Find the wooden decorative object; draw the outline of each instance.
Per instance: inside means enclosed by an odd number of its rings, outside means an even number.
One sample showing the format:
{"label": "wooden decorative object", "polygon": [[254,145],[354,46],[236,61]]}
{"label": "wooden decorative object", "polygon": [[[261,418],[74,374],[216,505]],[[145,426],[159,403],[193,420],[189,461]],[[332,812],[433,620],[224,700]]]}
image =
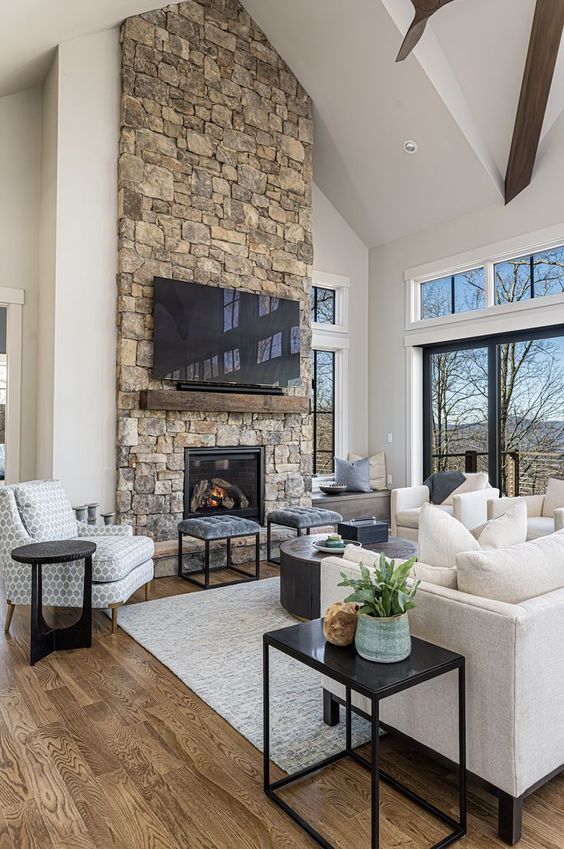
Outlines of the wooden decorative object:
{"label": "wooden decorative object", "polygon": [[396,59],[396,63],[405,60],[412,51],[422,36],[427,24],[429,18],[436,12],[452,0],[411,0],[415,10],[415,16],[406,34]]}
{"label": "wooden decorative object", "polygon": [[508,203],[530,184],[533,172],[555,66],[564,25],[564,0],[537,0],[512,141],[505,183],[505,202]]}
{"label": "wooden decorative object", "polygon": [[179,391],[178,390],[146,390],[140,393],[140,408],[148,410],[177,410],[207,412],[261,412],[306,414],[310,412],[310,401],[308,397],[284,395],[266,395],[246,393],[230,393],[199,391]]}
{"label": "wooden decorative object", "polygon": [[336,602],[330,606],[325,614],[323,628],[325,637],[328,642],[337,646],[347,646],[352,644],[354,640],[357,624],[357,612],[358,606],[354,603]]}

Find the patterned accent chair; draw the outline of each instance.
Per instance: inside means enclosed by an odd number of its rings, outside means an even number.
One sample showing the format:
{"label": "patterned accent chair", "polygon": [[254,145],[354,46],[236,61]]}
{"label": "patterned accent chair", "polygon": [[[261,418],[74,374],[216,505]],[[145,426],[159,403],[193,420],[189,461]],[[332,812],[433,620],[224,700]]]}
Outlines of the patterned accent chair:
{"label": "patterned accent chair", "polygon": [[[77,521],[70,503],[59,480],[25,482],[0,488],[0,564],[4,571],[8,604],[5,631],[9,631],[15,605],[29,605],[31,600],[31,568],[12,560],[11,551],[18,546],[34,542],[80,538],[96,542],[97,549],[93,557],[93,587],[92,602],[94,608],[109,608],[112,612],[112,635],[116,631],[118,610],[135,590],[145,585],[145,597],[148,598],[149,587],[154,574],[153,559],[154,545],[150,537],[134,536],[131,526],[91,526]],[[43,601],[46,606],[82,607],[83,570],[74,562],[43,567]]]}

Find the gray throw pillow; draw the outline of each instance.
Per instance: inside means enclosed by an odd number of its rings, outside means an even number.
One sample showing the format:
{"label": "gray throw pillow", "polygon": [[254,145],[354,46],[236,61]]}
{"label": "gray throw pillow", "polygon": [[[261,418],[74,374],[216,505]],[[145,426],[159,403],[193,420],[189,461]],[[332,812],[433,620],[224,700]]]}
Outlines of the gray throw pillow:
{"label": "gray throw pillow", "polygon": [[370,467],[369,458],[365,458],[351,462],[339,458],[335,458],[335,483],[338,485],[346,485],[349,491],[366,492],[371,492],[372,490],[370,483]]}

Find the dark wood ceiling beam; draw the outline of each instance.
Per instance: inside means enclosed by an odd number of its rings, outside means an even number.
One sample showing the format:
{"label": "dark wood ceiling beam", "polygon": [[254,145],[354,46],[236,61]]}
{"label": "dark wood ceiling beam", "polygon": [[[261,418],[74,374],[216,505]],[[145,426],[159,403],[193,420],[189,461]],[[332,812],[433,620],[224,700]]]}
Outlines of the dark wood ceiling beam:
{"label": "dark wood ceiling beam", "polygon": [[411,0],[415,10],[415,16],[406,34],[395,62],[403,61],[412,51],[422,36],[430,17],[441,8],[453,0]]}
{"label": "dark wood ceiling beam", "polygon": [[533,172],[549,95],[564,25],[564,0],[537,0],[512,141],[505,182],[505,202],[508,203],[530,184]]}

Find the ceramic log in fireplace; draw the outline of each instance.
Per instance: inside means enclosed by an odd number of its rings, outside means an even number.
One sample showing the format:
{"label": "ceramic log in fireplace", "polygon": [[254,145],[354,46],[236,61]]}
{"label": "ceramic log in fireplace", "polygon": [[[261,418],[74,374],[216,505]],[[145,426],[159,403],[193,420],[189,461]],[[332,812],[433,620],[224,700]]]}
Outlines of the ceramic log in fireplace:
{"label": "ceramic log in fireplace", "polygon": [[185,448],[184,504],[184,518],[206,515],[236,515],[255,520],[262,525],[264,520],[264,447],[247,447]]}

